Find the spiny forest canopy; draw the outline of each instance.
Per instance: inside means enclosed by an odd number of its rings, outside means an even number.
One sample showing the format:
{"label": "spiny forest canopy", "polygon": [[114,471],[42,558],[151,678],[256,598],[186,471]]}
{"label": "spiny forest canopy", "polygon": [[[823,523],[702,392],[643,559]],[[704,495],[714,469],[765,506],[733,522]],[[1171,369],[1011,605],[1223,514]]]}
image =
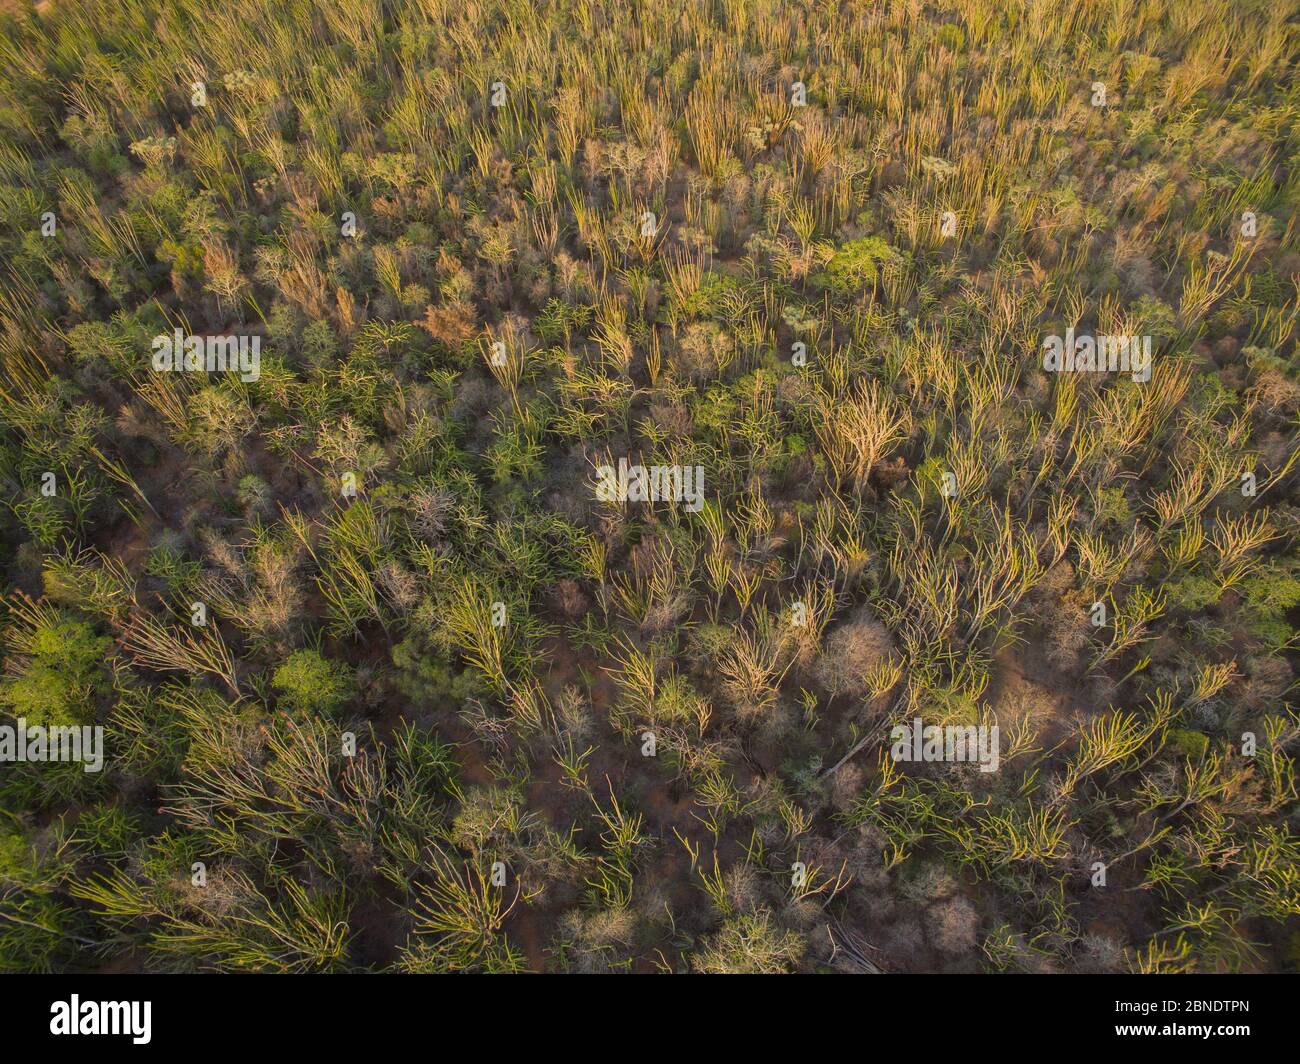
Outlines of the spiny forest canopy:
{"label": "spiny forest canopy", "polygon": [[1297,5],[1294,0],[828,2],[637,0],[45,0],[0,14],[0,639],[0,971],[1295,971],[1300,965],[1300,842],[1296,834],[1298,531]]}

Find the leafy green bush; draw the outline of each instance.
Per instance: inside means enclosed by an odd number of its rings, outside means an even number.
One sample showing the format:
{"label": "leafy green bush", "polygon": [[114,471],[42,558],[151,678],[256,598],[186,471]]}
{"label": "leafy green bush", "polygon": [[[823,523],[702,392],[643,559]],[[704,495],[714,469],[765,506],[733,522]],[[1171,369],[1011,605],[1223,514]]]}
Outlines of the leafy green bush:
{"label": "leafy green bush", "polygon": [[876,281],[880,264],[894,258],[895,252],[883,238],[876,236],[869,236],[847,242],[834,253],[817,279],[837,293],[850,293],[872,284]]}
{"label": "leafy green bush", "polygon": [[273,684],[284,707],[295,711],[333,716],[352,698],[355,692],[354,670],[344,663],[326,659],[316,650],[304,649],[293,652],[276,670],[273,676]]}
{"label": "leafy green bush", "polygon": [[18,665],[16,673],[0,682],[0,703],[9,708],[15,717],[24,717],[29,725],[82,725],[94,718],[94,696],[106,687],[107,679],[103,666],[112,644],[112,639],[97,634],[91,624],[62,611],[51,611],[44,622],[32,634],[27,653]]}

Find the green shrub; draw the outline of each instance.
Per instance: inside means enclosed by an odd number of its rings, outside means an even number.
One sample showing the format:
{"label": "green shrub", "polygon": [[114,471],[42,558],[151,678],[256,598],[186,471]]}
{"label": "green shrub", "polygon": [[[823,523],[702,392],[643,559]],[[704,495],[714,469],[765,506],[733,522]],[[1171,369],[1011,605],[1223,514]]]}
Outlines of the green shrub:
{"label": "green shrub", "polygon": [[328,660],[315,650],[305,649],[293,652],[285,662],[278,667],[273,676],[273,685],[279,695],[282,706],[295,711],[331,716],[338,712],[355,693],[354,671],[344,663]]}
{"label": "green shrub", "polygon": [[9,708],[15,717],[24,717],[29,725],[72,725],[86,723],[94,717],[93,697],[105,686],[106,679],[103,666],[112,644],[110,637],[96,635],[91,624],[59,611],[48,611],[31,637],[30,651],[16,673],[0,683],[0,703]]}
{"label": "green shrub", "polygon": [[1182,757],[1189,758],[1194,761],[1198,761],[1204,756],[1209,744],[1209,738],[1203,733],[1194,730],[1174,729],[1168,735],[1167,748]]}
{"label": "green shrub", "polygon": [[886,241],[876,235],[848,241],[831,258],[817,279],[837,293],[849,293],[874,283],[877,277],[879,264],[893,258],[895,253]]}

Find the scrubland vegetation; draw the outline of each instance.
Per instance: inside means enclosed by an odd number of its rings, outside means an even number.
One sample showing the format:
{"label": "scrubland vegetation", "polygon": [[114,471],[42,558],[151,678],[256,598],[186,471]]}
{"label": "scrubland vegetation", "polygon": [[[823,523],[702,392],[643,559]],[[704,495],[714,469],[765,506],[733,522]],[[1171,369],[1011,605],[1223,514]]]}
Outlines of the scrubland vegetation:
{"label": "scrubland vegetation", "polygon": [[[938,0],[919,2],[372,0],[56,0],[0,15],[0,556],[5,584],[0,722],[104,727],[104,771],[72,763],[0,763],[0,971],[1250,972],[1300,970],[1300,844],[1296,782],[1300,495],[1298,5],[1292,0]],[[1153,337],[1152,376],[1043,372],[1043,338],[1072,331]],[[897,762],[890,729],[913,719],[1000,729],[1000,765]],[[261,338],[260,374],[154,372],[151,341],[181,333]],[[704,505],[597,499],[594,471],[620,461],[702,468]]]}

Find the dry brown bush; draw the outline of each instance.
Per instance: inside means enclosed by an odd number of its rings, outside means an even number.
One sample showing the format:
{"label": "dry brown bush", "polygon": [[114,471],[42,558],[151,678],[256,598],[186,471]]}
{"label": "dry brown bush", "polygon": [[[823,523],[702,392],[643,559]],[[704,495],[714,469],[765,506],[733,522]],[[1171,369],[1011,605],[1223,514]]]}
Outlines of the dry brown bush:
{"label": "dry brown bush", "polygon": [[813,669],[817,681],[832,694],[845,694],[858,699],[870,693],[866,678],[871,668],[883,662],[895,653],[895,644],[887,628],[864,608],[860,610],[830,632],[825,641],[825,645]]}
{"label": "dry brown bush", "polygon": [[976,949],[979,917],[975,907],[963,895],[956,895],[933,904],[927,909],[925,926],[930,943],[940,952],[952,956],[964,954]]}

